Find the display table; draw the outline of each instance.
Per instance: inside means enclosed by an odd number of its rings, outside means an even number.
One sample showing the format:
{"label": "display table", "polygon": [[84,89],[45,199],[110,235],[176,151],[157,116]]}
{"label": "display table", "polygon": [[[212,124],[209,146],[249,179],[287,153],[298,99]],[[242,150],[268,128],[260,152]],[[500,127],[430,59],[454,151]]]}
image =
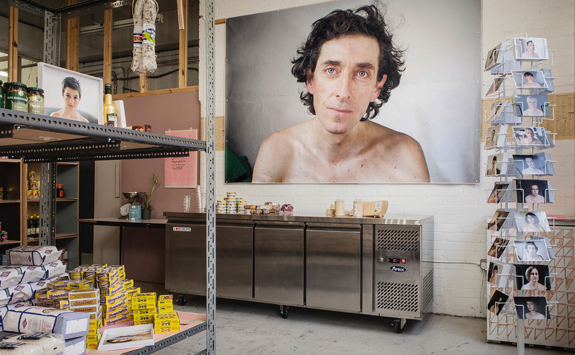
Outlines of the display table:
{"label": "display table", "polygon": [[167,223],[167,219],[153,219],[145,220],[131,221],[127,219],[113,218],[93,218],[89,219],[79,219],[80,224],[96,226],[109,226],[120,227],[119,240],[119,262],[122,263],[122,247],[123,229],[127,227],[132,228],[144,228],[165,229]]}
{"label": "display table", "polygon": [[[185,339],[206,329],[206,315],[202,314],[187,312],[177,312],[180,319],[180,331],[178,332],[154,334],[154,345],[140,348],[129,348],[109,351],[87,350],[87,354],[95,354],[126,355],[147,354],[155,352],[174,343],[178,342]],[[106,329],[129,326],[133,326],[133,321],[129,321],[109,326],[102,327],[101,332]]]}

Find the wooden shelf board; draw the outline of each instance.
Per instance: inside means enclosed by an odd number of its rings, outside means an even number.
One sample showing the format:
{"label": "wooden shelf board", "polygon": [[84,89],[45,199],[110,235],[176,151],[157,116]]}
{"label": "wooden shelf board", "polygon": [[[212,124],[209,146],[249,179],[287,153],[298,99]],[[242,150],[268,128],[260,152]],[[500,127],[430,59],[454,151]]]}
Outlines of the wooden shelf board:
{"label": "wooden shelf board", "polygon": [[0,200],[0,204],[18,203],[20,203],[20,200]]}
{"label": "wooden shelf board", "polygon": [[0,245],[6,245],[21,244],[21,242],[20,241],[12,240],[7,240],[9,241],[0,242]]}

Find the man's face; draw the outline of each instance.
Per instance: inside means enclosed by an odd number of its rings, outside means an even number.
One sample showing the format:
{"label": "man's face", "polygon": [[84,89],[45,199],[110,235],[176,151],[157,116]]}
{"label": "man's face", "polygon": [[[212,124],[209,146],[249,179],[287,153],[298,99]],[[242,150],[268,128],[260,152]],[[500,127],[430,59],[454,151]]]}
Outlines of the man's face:
{"label": "man's face", "polygon": [[377,82],[377,74],[379,54],[379,45],[376,39],[363,35],[347,35],[325,42],[321,48],[320,53],[312,79],[307,80],[307,91],[313,95],[313,103],[316,115],[324,129],[331,133],[342,134],[349,132],[360,120],[365,113],[370,102],[374,102],[387,78],[386,74],[381,81]]}
{"label": "man's face", "polygon": [[527,99],[528,107],[531,109],[536,109],[537,107],[537,99],[533,98],[529,98]]}
{"label": "man's face", "polygon": [[529,42],[527,45],[527,50],[530,52],[534,52],[534,44],[533,42]]}
{"label": "man's face", "polygon": [[531,185],[531,193],[534,197],[535,196],[539,194],[539,190],[537,185],[533,185],[532,187]]}
{"label": "man's face", "polygon": [[529,168],[534,168],[535,164],[534,165],[534,160],[532,158],[528,157],[525,160],[526,163]]}
{"label": "man's face", "polygon": [[535,80],[534,79],[533,75],[525,75],[525,79],[526,77],[527,82],[531,83]]}

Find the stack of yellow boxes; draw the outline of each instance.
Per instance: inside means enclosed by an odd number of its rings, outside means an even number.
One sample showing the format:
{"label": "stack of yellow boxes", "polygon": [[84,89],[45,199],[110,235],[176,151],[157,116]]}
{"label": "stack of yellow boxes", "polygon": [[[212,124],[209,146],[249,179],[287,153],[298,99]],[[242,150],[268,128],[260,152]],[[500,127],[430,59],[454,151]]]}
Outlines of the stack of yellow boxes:
{"label": "stack of yellow boxes", "polygon": [[153,324],[156,312],[156,292],[151,292],[149,293],[138,293],[134,294],[131,300],[134,323],[134,325]]}
{"label": "stack of yellow boxes", "polygon": [[73,290],[69,291],[69,306],[72,311],[88,313],[90,316],[89,332],[86,339],[88,349],[96,349],[100,338],[100,334],[99,330],[102,325],[102,308],[100,305],[100,294],[99,289],[89,289],[87,290]]}
{"label": "stack of yellow boxes", "polygon": [[177,314],[173,309],[173,300],[172,295],[160,295],[158,302],[158,313],[154,320],[154,327],[155,333],[179,332],[179,318]]}

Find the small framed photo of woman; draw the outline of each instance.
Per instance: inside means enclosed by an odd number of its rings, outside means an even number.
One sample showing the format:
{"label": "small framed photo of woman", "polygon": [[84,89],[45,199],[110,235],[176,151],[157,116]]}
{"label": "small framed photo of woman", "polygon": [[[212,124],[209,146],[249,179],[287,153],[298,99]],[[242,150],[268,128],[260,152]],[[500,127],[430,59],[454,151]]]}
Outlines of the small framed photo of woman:
{"label": "small framed photo of woman", "polygon": [[531,211],[529,212],[518,212],[519,216],[517,216],[516,221],[518,231],[526,233],[543,233],[551,231],[546,215],[545,211]]}
{"label": "small framed photo of woman", "polygon": [[546,244],[544,240],[514,240],[514,247],[515,245],[517,259],[524,262],[541,261],[549,261],[550,259]]}
{"label": "small framed photo of woman", "polygon": [[546,265],[515,264],[514,264],[517,289],[524,291],[542,291],[551,290],[551,278],[549,272],[549,267]]}
{"label": "small framed photo of woman", "polygon": [[44,63],[38,63],[38,84],[40,88],[44,89],[45,101],[45,114],[54,117],[95,124],[104,124],[103,109],[103,79],[95,77],[62,68]]}

